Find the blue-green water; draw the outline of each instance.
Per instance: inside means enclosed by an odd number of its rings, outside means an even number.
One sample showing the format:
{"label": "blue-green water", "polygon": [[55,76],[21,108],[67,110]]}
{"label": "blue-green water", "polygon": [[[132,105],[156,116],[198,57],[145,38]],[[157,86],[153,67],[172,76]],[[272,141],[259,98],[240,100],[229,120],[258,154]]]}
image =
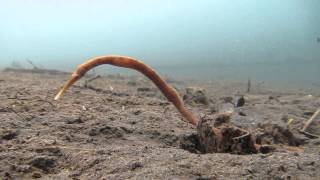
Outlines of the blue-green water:
{"label": "blue-green water", "polygon": [[[124,0],[113,1],[107,0],[71,0],[67,1],[59,0],[46,1],[40,0],[2,0],[0,7],[0,67],[5,67],[17,62],[26,67],[31,67],[25,60],[29,59],[39,66],[70,71],[79,64],[91,57],[110,54],[119,54],[138,58],[159,70],[161,74],[170,76],[177,79],[222,79],[245,80],[249,77],[261,81],[311,86],[320,84],[320,34],[320,0],[275,0],[263,1],[241,0],[230,1],[220,0],[174,0],[151,1],[143,0],[134,1]],[[119,72],[128,73],[117,68],[106,68],[109,73]]]}
{"label": "blue-green water", "polygon": [[[256,84],[263,83],[273,86],[282,87],[286,87],[308,89],[313,89],[320,88],[320,77],[319,79],[320,71],[319,62],[308,61],[310,62],[293,62],[271,63],[265,63],[231,64],[222,64],[220,63],[204,66],[200,64],[197,66],[157,66],[153,68],[160,72],[162,76],[177,80],[202,80],[206,81],[213,80],[224,80],[228,81],[232,80],[246,83],[249,79]],[[101,68],[97,69],[99,73],[113,74],[118,73],[125,75],[138,75],[130,70],[111,67]]]}

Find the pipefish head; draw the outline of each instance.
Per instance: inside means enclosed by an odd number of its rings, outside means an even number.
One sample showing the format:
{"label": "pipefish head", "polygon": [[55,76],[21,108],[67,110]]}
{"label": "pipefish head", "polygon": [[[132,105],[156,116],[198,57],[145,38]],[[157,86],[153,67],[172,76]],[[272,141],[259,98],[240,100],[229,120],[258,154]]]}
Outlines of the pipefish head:
{"label": "pipefish head", "polygon": [[62,98],[67,89],[68,89],[78,80],[82,77],[84,76],[87,71],[87,69],[85,65],[83,64],[81,65],[78,66],[78,67],[73,74],[72,74],[70,79],[69,80],[63,87],[55,97],[54,100],[58,100]]}

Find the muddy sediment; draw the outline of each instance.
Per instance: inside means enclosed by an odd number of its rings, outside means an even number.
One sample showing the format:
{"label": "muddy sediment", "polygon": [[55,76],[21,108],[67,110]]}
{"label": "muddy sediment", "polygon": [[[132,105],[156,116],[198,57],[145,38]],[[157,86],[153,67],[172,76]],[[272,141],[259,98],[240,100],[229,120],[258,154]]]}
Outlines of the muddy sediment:
{"label": "muddy sediment", "polygon": [[[320,95],[305,92],[291,93],[275,91],[268,89],[258,91],[252,87],[250,93],[240,93],[246,91],[246,83],[237,83],[174,81],[169,81],[185,99],[188,108],[201,117],[208,118],[220,112],[232,110],[233,114],[230,121],[236,127],[247,130],[257,144],[274,146],[275,150],[265,153],[250,152],[246,153],[205,153],[195,127],[185,121],[178,112],[148,80],[140,76],[135,77],[109,76],[99,78],[86,84],[85,78],[70,89],[61,101],[53,101],[54,97],[69,76],[64,74],[38,74],[14,72],[0,72],[0,117],[1,121],[0,138],[0,179],[46,178],[53,179],[189,179],[233,179],[237,178],[258,179],[315,179],[320,176],[320,140],[308,137],[298,132],[320,105]],[[320,117],[318,117],[308,129],[311,133],[320,135]],[[233,106],[243,94],[245,99],[244,105],[240,107]],[[190,87],[198,87],[193,96]]]}

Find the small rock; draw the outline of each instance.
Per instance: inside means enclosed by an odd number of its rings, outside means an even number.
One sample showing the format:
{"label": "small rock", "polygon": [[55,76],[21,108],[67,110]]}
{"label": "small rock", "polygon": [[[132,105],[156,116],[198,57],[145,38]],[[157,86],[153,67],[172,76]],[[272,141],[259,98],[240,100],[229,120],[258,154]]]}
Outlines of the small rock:
{"label": "small rock", "polygon": [[0,112],[9,112],[9,109],[7,108],[0,108]]}
{"label": "small rock", "polygon": [[129,94],[124,92],[112,92],[112,95],[120,97],[125,97],[129,96]]}
{"label": "small rock", "polygon": [[208,180],[217,179],[212,177],[200,176],[202,177],[197,177],[196,180]]}
{"label": "small rock", "polygon": [[128,83],[127,81],[127,85],[132,86],[137,86],[137,82],[133,81],[129,81]]}
{"label": "small rock", "polygon": [[48,122],[42,122],[41,125],[46,126],[50,125],[49,124]]}
{"label": "small rock", "polygon": [[315,165],[315,161],[310,161],[312,162],[307,163],[307,165],[314,166]]}
{"label": "small rock", "polygon": [[11,176],[9,172],[5,172],[5,177],[6,177],[10,178]]}
{"label": "small rock", "polygon": [[35,157],[35,158],[31,160],[30,164],[44,171],[48,171],[51,168],[55,167],[56,163],[56,159],[52,158],[53,157],[43,156],[39,156]]}
{"label": "small rock", "polygon": [[89,130],[89,136],[92,136],[103,135],[109,138],[120,138],[124,136],[124,132],[123,129],[115,127],[111,127],[111,126],[104,125],[104,126],[97,128],[95,127]]}
{"label": "small rock", "polygon": [[298,136],[293,134],[290,130],[285,123],[278,123],[276,124],[268,122],[269,123],[261,124],[257,125],[259,126],[257,127],[261,129],[261,132],[256,132],[255,134],[256,138],[256,142],[259,144],[283,144],[293,146],[298,146],[302,144],[303,144],[303,140],[298,137]]}
{"label": "small rock", "polygon": [[33,178],[41,178],[42,176],[40,172],[34,172],[32,175]]}
{"label": "small rock", "polygon": [[7,140],[11,140],[17,137],[19,133],[19,131],[17,130],[9,129],[5,129],[7,130],[2,130],[0,131],[0,135],[1,139]]}
{"label": "small rock", "polygon": [[235,107],[240,107],[244,106],[245,102],[245,100],[244,96],[240,96],[242,97],[238,98],[235,104]]}
{"label": "small rock", "polygon": [[79,118],[70,119],[66,120],[66,124],[79,124],[84,122],[81,117],[77,117]]}
{"label": "small rock", "polygon": [[303,115],[306,116],[311,116],[315,113],[314,112],[308,111],[306,112],[304,112]]}
{"label": "small rock", "polygon": [[133,113],[134,115],[138,115],[142,113],[142,111],[140,110],[134,110]]}
{"label": "small rock", "polygon": [[140,92],[144,92],[151,91],[151,88],[147,87],[141,87],[137,88],[137,91]]}
{"label": "small rock", "polygon": [[96,128],[92,128],[89,132],[89,136],[97,136],[99,133],[98,129]]}
{"label": "small rock", "polygon": [[254,168],[250,167],[249,166],[246,170],[251,174],[255,173],[256,172]]}
{"label": "small rock", "polygon": [[143,166],[144,165],[140,162],[134,162],[134,163],[130,165],[130,170],[133,171],[137,169],[138,168],[142,168]]}
{"label": "small rock", "polygon": [[280,102],[279,98],[281,97],[279,96],[269,96],[268,99],[271,100],[275,100],[276,102]]}
{"label": "small rock", "polygon": [[71,136],[67,135],[64,136],[66,137],[64,137],[66,141],[71,142]]}
{"label": "small rock", "polygon": [[189,87],[187,88],[186,89],[186,93],[183,97],[183,99],[186,103],[191,104],[193,103],[207,105],[209,104],[209,101],[206,94],[205,90],[203,88]]}
{"label": "small rock", "polygon": [[287,170],[285,166],[281,165],[278,167],[278,171],[279,170],[283,172],[286,172]]}
{"label": "small rock", "polygon": [[221,100],[225,103],[233,103],[233,97],[229,96],[225,96],[227,97],[223,97],[219,99]]}

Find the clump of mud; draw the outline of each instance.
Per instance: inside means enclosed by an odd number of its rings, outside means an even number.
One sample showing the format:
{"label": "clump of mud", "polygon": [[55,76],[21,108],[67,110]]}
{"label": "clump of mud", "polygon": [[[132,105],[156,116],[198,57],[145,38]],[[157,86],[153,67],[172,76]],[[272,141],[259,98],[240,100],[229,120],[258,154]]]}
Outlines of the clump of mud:
{"label": "clump of mud", "polygon": [[266,144],[270,145],[275,144],[281,144],[291,146],[299,146],[303,144],[303,140],[296,137],[295,136],[291,130],[286,127],[282,126],[278,124],[267,123],[265,124],[259,124],[258,127],[257,131],[255,132],[256,136],[256,142],[259,144]]}
{"label": "clump of mud", "polygon": [[202,153],[227,153],[244,154],[248,154],[257,153],[258,151],[255,146],[253,139],[250,133],[243,130],[237,127],[230,123],[230,118],[231,114],[218,114],[212,118],[202,118],[198,124],[197,129]]}
{"label": "clump of mud", "polygon": [[207,116],[201,119],[197,127],[197,133],[188,136],[184,136],[181,140],[180,147],[194,153],[224,153],[241,154],[270,153],[273,151],[280,151],[285,150],[282,146],[287,146],[298,147],[304,143],[304,140],[295,136],[289,129],[276,124],[267,123],[265,124],[259,124],[257,129],[252,133],[236,126],[230,122],[231,114],[217,114],[211,117]]}

